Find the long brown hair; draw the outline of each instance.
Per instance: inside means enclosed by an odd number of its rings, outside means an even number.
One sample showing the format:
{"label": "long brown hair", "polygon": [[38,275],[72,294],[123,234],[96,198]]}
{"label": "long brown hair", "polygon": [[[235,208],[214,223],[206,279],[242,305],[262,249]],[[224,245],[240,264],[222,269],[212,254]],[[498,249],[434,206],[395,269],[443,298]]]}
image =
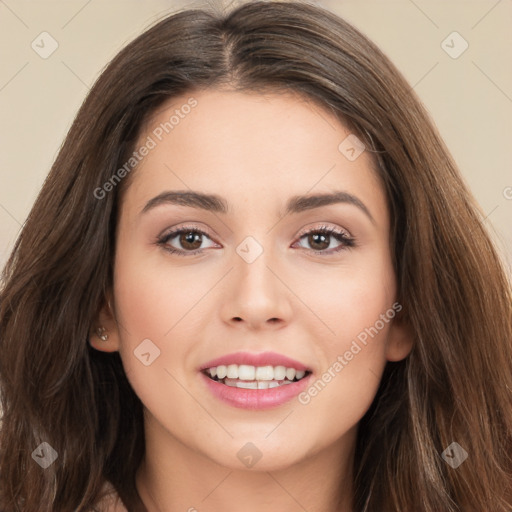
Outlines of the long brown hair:
{"label": "long brown hair", "polygon": [[[3,413],[0,434],[0,510],[5,511],[86,511],[98,503],[103,483],[110,481],[129,510],[145,510],[135,488],[135,474],[144,453],[143,407],[126,379],[119,355],[96,352],[88,342],[89,333],[111,285],[119,196],[129,177],[103,195],[95,194],[128,159],[144,121],[167,99],[197,89],[224,86],[247,91],[294,91],[311,99],[334,114],[360,138],[372,152],[388,199],[399,302],[414,334],[414,349],[404,361],[388,364],[375,400],[360,423],[355,459],[355,512],[444,512],[467,511],[510,512],[512,505],[512,295],[509,281],[482,222],[482,216],[433,124],[409,85],[377,47],[347,22],[319,7],[298,2],[257,2],[249,2],[227,14],[191,9],[165,18],[121,50],[100,76],[80,110],[33,207],[4,270],[0,302],[0,387]],[[468,459],[455,470],[440,454],[455,441],[468,453]],[[32,453],[44,441],[58,453],[56,461],[45,469],[34,462]]]}

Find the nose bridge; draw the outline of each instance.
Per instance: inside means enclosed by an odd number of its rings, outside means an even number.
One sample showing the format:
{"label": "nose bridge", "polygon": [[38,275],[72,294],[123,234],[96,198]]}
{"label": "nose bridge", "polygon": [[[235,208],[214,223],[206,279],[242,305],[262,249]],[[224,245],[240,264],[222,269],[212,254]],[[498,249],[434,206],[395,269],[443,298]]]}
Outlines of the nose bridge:
{"label": "nose bridge", "polygon": [[276,322],[276,320],[286,321],[289,317],[291,310],[286,288],[269,268],[279,267],[274,257],[275,251],[268,245],[270,237],[261,242],[254,237],[248,235],[236,248],[236,254],[234,254],[232,288],[223,312],[224,320],[230,321],[234,319],[241,320],[252,326],[261,325],[269,321]]}
{"label": "nose bridge", "polygon": [[273,277],[268,268],[271,264],[273,250],[268,245],[268,239],[260,242],[251,236],[243,240],[236,248],[237,258],[235,258],[235,269],[237,277],[239,293],[244,296],[247,302],[268,302],[271,298],[275,298],[276,289],[274,289],[277,283],[271,282]]}

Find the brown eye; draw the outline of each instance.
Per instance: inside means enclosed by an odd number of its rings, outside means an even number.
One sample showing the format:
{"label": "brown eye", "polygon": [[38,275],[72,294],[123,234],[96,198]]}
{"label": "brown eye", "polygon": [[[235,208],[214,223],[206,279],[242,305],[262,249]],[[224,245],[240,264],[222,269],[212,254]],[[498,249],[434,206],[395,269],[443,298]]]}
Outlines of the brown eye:
{"label": "brown eye", "polygon": [[[353,247],[355,246],[355,239],[350,236],[346,231],[339,231],[333,228],[327,227],[323,227],[321,228],[314,229],[303,234],[299,239],[306,241],[307,246],[301,245],[306,249],[318,254],[329,255],[340,251],[346,248]],[[338,244],[328,250],[327,249],[332,245],[333,241]]]}
{"label": "brown eye", "polygon": [[202,234],[192,231],[182,232],[179,236],[179,242],[184,249],[193,250],[197,249],[201,246],[202,240]]}
{"label": "brown eye", "polygon": [[323,250],[329,247],[330,243],[330,235],[322,233],[312,233],[307,235],[308,239],[308,243],[309,243],[311,248],[315,250]]}
{"label": "brown eye", "polygon": [[[157,243],[159,245],[169,252],[180,255],[191,255],[202,252],[204,248],[211,247],[215,245],[208,235],[208,234],[197,228],[181,228],[167,233],[158,238]],[[207,239],[211,241],[210,245],[206,247],[201,247]]]}

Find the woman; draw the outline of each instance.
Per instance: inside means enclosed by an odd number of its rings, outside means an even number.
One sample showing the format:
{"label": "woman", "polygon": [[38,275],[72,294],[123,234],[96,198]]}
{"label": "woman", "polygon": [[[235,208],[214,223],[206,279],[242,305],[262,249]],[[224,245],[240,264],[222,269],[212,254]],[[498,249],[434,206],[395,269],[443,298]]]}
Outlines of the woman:
{"label": "woman", "polygon": [[193,510],[414,511],[509,511],[512,506],[511,291],[499,259],[482,224],[480,212],[441,139],[408,84],[378,48],[347,23],[321,8],[294,2],[251,2],[224,16],[196,10],[169,16],[128,45],[105,69],[82,106],[18,240],[4,272],[0,315],[2,356],[0,363],[3,417],[0,435],[1,510]]}

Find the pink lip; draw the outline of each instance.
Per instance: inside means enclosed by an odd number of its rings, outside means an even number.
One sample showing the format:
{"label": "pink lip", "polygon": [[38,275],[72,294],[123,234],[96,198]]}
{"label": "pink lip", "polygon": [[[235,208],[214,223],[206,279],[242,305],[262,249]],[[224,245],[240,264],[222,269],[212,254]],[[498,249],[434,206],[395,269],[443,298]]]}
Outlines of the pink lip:
{"label": "pink lip", "polygon": [[283,366],[287,368],[294,368],[297,370],[310,371],[308,367],[297,361],[280,354],[272,352],[265,352],[257,354],[246,352],[235,352],[212,360],[202,365],[199,369],[200,371],[205,369],[222,365],[226,365],[235,364],[240,365],[242,364],[254,366]]}
{"label": "pink lip", "polygon": [[311,373],[299,381],[269,389],[246,389],[228,386],[210,378],[204,371],[209,368],[232,364],[258,366],[282,366],[304,371],[311,371],[308,367],[301,363],[284,355],[273,352],[265,352],[257,354],[246,352],[236,352],[212,360],[204,364],[199,368],[201,376],[209,390],[219,399],[232,406],[240,408],[258,410],[267,409],[279,406],[291,400],[307,387],[312,375]]}
{"label": "pink lip", "polygon": [[273,388],[267,389],[246,389],[231,387],[210,379],[205,373],[200,372],[201,377],[212,394],[224,402],[232,406],[245,409],[259,410],[268,409],[279,406],[291,400],[305,389],[309,385],[312,375],[311,373],[299,381]]}

